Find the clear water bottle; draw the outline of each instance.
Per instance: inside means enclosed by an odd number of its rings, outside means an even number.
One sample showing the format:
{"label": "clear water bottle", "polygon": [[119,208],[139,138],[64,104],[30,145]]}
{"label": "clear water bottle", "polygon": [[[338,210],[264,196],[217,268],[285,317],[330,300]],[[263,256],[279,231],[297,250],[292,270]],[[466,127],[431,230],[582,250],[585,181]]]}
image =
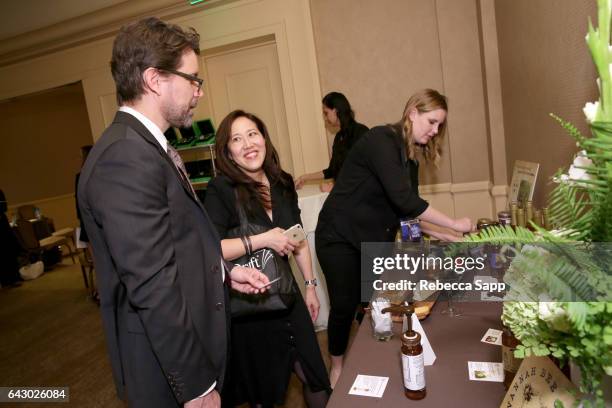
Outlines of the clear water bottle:
{"label": "clear water bottle", "polygon": [[36,219],[40,220],[42,218],[40,208],[36,207],[35,207],[34,211],[35,217]]}

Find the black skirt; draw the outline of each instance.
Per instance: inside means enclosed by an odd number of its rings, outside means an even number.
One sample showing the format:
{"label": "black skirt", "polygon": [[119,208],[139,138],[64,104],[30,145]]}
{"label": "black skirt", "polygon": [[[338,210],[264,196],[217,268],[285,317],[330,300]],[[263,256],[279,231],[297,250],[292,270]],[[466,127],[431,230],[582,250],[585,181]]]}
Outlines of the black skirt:
{"label": "black skirt", "polygon": [[304,301],[297,288],[298,295],[292,310],[232,319],[230,354],[225,384],[222,393],[222,404],[227,407],[245,403],[266,405],[283,404],[294,364],[296,360],[300,362],[311,391],[330,390],[330,383],[317,340],[313,324]]}

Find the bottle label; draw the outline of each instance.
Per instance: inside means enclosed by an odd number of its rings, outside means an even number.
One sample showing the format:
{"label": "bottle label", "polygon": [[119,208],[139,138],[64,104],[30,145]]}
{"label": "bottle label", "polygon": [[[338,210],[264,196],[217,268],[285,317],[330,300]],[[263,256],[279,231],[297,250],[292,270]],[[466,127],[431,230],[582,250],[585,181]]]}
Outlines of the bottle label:
{"label": "bottle label", "polygon": [[416,356],[413,356],[402,354],[402,360],[404,383],[405,388],[414,391],[423,390],[425,386],[424,353],[422,353]]}

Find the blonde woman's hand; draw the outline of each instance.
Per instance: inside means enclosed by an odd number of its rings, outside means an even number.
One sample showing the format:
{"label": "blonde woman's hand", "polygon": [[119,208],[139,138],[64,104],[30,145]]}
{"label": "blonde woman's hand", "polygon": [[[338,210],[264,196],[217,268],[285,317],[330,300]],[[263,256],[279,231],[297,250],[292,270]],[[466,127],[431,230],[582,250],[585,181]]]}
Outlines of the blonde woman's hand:
{"label": "blonde woman's hand", "polygon": [[285,235],[283,234],[284,230],[281,228],[276,227],[264,233],[263,232],[264,237],[265,247],[271,248],[279,254],[283,256],[292,253],[295,248],[296,243],[291,240]]}
{"label": "blonde woman's hand", "polygon": [[452,228],[456,231],[465,233],[468,232],[474,231],[474,226],[472,222],[469,218],[465,217],[454,220],[453,226]]}
{"label": "blonde woman's hand", "polygon": [[305,302],[311,317],[312,321],[315,322],[318,316],[320,306],[316,292],[316,286],[306,286],[306,293]]}

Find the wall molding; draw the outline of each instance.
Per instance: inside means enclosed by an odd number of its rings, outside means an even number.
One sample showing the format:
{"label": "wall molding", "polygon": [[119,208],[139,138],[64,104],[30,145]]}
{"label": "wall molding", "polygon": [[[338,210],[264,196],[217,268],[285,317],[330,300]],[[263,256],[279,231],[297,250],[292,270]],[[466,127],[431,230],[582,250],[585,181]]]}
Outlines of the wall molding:
{"label": "wall molding", "polygon": [[73,192],[68,194],[60,195],[41,199],[37,200],[33,200],[10,205],[8,207],[9,212],[16,209],[18,207],[25,205],[35,205],[47,203],[69,199],[74,199],[75,195]]}
{"label": "wall molding", "polygon": [[115,35],[123,24],[146,16],[154,15],[163,19],[173,19],[184,15],[222,5],[237,0],[210,0],[197,6],[191,6],[186,0],[148,0],[146,1],[128,1],[61,22],[0,41],[0,66],[8,65],[21,61],[41,56]]}
{"label": "wall molding", "polygon": [[450,183],[441,183],[437,184],[431,184],[419,186],[419,192],[422,194],[449,193],[451,191],[453,185]]}
{"label": "wall molding", "polygon": [[507,185],[494,185],[488,180],[462,183],[447,183],[424,185],[419,187],[420,194],[435,208],[452,217],[462,217],[466,216],[475,221],[480,217],[495,218],[498,211],[500,211],[506,208],[507,196],[509,189]]}

